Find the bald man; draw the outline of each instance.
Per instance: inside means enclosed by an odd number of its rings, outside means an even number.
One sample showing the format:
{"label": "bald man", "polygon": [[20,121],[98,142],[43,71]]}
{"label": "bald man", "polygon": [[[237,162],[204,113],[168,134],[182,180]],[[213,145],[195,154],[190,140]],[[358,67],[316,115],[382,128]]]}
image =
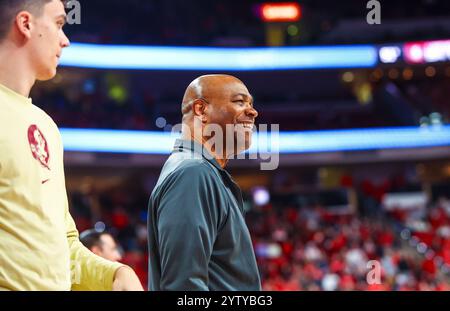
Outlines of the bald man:
{"label": "bald man", "polygon": [[258,114],[253,105],[253,99],[245,85],[236,77],[225,75],[209,75],[199,77],[188,86],[182,104],[183,123],[182,138],[176,141],[174,150],[164,166],[158,181],[150,197],[148,222],[149,260],[149,290],[215,290],[261,290],[260,279],[250,235],[244,220],[242,192],[225,169],[228,159],[250,147],[251,141],[251,130]]}

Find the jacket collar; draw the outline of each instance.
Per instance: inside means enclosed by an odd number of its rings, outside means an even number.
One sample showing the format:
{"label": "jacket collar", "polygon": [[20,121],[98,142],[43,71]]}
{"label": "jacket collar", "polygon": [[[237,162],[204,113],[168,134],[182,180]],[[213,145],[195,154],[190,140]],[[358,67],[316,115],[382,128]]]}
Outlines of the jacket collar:
{"label": "jacket collar", "polygon": [[204,146],[193,140],[176,139],[174,147],[173,152],[182,152],[183,150],[187,150],[191,152],[194,156],[201,157],[208,161],[209,162],[220,171],[224,171],[226,172],[220,165],[217,161]]}

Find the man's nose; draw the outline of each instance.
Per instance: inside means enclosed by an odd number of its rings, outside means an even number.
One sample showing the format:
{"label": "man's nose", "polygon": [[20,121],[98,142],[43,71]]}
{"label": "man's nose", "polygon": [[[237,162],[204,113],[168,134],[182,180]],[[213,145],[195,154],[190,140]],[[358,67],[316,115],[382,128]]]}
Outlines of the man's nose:
{"label": "man's nose", "polygon": [[70,45],[70,41],[66,35],[65,34],[64,32],[63,35],[61,46],[64,48],[69,47]]}
{"label": "man's nose", "polygon": [[246,111],[246,115],[249,116],[250,116],[255,119],[256,119],[259,114],[257,110],[254,107],[250,106]]}

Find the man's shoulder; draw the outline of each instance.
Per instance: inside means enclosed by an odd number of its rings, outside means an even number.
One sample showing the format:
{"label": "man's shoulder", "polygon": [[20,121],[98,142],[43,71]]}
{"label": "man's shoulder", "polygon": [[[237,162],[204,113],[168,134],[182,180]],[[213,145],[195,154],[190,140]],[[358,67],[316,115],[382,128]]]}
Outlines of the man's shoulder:
{"label": "man's shoulder", "polygon": [[183,176],[195,178],[193,177],[197,176],[216,176],[214,168],[208,161],[203,158],[191,157],[181,157],[177,154],[173,154],[168,160],[163,170],[164,171],[166,170],[172,176]]}
{"label": "man's shoulder", "polygon": [[7,118],[11,118],[15,119],[19,116],[22,116],[24,118],[28,117],[35,118],[39,120],[44,122],[52,127],[57,128],[56,124],[50,116],[43,110],[30,101],[25,103],[21,102],[14,98],[10,96],[0,89],[0,105],[3,111],[2,117]]}
{"label": "man's shoulder", "polygon": [[192,157],[187,157],[179,153],[173,153],[166,162],[163,167],[156,186],[155,187],[153,193],[155,195],[165,191],[164,189],[172,188],[173,186],[194,187],[196,184],[205,182],[214,183],[218,180],[218,174],[210,163],[206,160],[202,158]]}
{"label": "man's shoulder", "polygon": [[49,126],[53,129],[59,132],[58,126],[57,125],[49,114],[39,107],[34,104],[31,104],[31,106],[35,114],[39,115],[47,124]]}
{"label": "man's shoulder", "polygon": [[47,114],[44,110],[37,106],[33,104],[31,104],[32,109],[33,113],[36,118],[37,124],[37,125],[41,128],[39,129],[44,131],[50,135],[49,137],[53,137],[54,141],[57,141],[59,146],[58,148],[63,148],[62,139],[60,131],[57,125],[54,121],[51,116]]}

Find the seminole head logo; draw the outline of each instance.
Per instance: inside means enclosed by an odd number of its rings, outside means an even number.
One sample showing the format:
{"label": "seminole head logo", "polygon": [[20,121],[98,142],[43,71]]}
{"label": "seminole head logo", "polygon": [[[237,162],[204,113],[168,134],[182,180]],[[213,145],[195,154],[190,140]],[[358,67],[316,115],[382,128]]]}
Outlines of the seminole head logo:
{"label": "seminole head logo", "polygon": [[47,141],[42,133],[36,125],[31,125],[28,129],[28,139],[32,154],[35,159],[40,162],[41,165],[45,168],[50,169],[48,165],[50,156]]}

